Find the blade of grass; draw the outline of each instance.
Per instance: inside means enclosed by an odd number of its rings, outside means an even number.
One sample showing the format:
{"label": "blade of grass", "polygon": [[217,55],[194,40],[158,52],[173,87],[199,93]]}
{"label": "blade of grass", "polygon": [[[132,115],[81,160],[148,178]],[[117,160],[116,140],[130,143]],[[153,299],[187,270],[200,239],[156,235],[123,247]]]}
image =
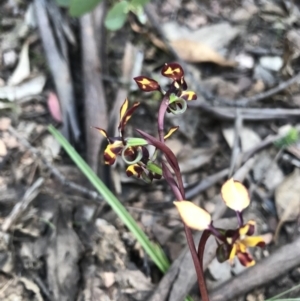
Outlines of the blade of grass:
{"label": "blade of grass", "polygon": [[[280,300],[282,301],[282,299],[278,299],[278,298],[283,296],[299,288],[300,288],[300,284],[297,285],[277,295],[266,300],[264,301],[276,301],[274,300],[278,301]],[[285,299],[288,300],[294,300],[292,299]],[[299,300],[300,301],[300,297]]]}

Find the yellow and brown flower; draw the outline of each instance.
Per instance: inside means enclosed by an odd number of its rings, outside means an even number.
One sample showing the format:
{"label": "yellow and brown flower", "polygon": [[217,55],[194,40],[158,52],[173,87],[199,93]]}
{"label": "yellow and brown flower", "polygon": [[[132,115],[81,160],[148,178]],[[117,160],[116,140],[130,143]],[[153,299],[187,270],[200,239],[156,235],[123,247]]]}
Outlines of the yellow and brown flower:
{"label": "yellow and brown flower", "polygon": [[231,263],[235,259],[233,258],[237,257],[242,265],[249,267],[254,265],[255,261],[251,255],[248,251],[248,248],[253,247],[259,247],[263,248],[265,245],[263,238],[259,236],[253,236],[255,228],[255,221],[250,221],[236,230],[228,230],[224,232],[225,241],[219,245],[217,252],[217,257],[220,262],[222,262],[229,259]]}

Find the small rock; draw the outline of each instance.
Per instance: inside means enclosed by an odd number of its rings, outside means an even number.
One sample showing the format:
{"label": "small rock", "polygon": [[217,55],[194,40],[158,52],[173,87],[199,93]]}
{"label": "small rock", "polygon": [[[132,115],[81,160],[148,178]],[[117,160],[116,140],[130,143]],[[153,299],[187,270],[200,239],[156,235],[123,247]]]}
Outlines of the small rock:
{"label": "small rock", "polygon": [[273,56],[263,56],[265,57],[261,57],[259,61],[260,65],[266,69],[273,71],[278,71],[282,68],[283,64],[283,61],[281,57],[277,56],[271,57]]}
{"label": "small rock", "polygon": [[243,53],[241,53],[235,57],[235,61],[239,63],[239,67],[243,69],[252,69],[254,65],[254,58],[250,55]]}
{"label": "small rock", "polygon": [[3,53],[3,65],[7,67],[11,67],[15,65],[17,60],[17,53],[13,50],[9,50]]}

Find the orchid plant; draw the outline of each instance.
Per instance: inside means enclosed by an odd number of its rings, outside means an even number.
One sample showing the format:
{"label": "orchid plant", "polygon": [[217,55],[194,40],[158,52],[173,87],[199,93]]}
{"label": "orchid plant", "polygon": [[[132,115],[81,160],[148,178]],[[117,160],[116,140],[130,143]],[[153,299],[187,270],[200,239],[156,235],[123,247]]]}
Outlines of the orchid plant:
{"label": "orchid plant", "polygon": [[[159,108],[157,125],[158,139],[139,129],[136,130],[141,137],[125,137],[125,126],[141,103],[134,103],[129,109],[129,102],[127,98],[120,109],[119,137],[109,137],[106,131],[101,128],[96,128],[107,139],[108,144],[104,152],[104,158],[105,164],[113,165],[119,156],[128,166],[126,170],[127,176],[134,176],[148,182],[162,178],[166,180],[173,192],[176,199],[174,203],[184,224],[187,241],[193,260],[203,301],[209,300],[203,272],[203,256],[206,242],[210,234],[214,236],[218,245],[216,253],[217,259],[221,262],[229,260],[232,264],[236,256],[243,265],[249,267],[256,263],[248,251],[248,247],[264,247],[265,243],[262,237],[253,235],[255,231],[255,221],[243,222],[243,210],[249,206],[250,198],[247,190],[243,184],[232,179],[226,180],[221,189],[221,195],[226,205],[236,212],[238,227],[234,229],[221,229],[214,226],[211,215],[206,211],[189,201],[185,200],[185,192],[178,162],[175,155],[165,142],[179,127],[174,127],[165,132],[164,121],[167,113],[176,114],[181,114],[185,112],[188,102],[197,99],[195,92],[187,90],[187,85],[184,78],[184,72],[181,66],[176,63],[164,64],[161,72],[163,76],[169,78],[171,82],[167,90],[163,90],[157,81],[145,76],[139,76],[134,79],[141,90],[147,92],[159,91],[163,96]],[[193,239],[192,230],[204,231],[197,248]],[[156,149],[151,156],[148,148],[150,144]]]}

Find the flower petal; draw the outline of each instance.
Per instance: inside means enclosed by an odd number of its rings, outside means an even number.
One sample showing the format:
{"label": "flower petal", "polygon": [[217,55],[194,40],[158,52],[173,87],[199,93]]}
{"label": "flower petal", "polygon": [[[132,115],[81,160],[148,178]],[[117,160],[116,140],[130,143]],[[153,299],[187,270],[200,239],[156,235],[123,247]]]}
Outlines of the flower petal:
{"label": "flower petal", "polygon": [[265,242],[262,237],[258,236],[254,236],[252,237],[246,237],[240,242],[243,244],[248,247],[261,247],[261,248],[265,247]]}
{"label": "flower petal", "polygon": [[119,130],[123,131],[127,123],[130,119],[132,116],[134,112],[140,104],[141,103],[138,102],[134,103],[132,107],[125,112],[122,119],[121,119],[119,124],[118,129]]}
{"label": "flower petal", "polygon": [[126,98],[122,105],[120,109],[120,121],[122,120],[124,116],[128,109],[129,102],[127,98]]}
{"label": "flower petal", "polygon": [[224,183],[221,189],[221,194],[223,199],[227,206],[228,207],[236,211],[242,212],[240,211],[242,211],[249,206],[250,202],[250,200],[249,195],[247,190],[243,184],[237,181],[234,181],[232,178],[230,179]]}
{"label": "flower petal", "polygon": [[132,176],[136,176],[136,177],[140,178],[141,175],[143,171],[143,168],[138,164],[131,164],[133,165],[129,165],[126,170],[126,173],[128,177]]}
{"label": "flower petal", "polygon": [[182,68],[179,64],[175,63],[166,63],[162,69],[161,74],[166,77],[170,78],[174,80],[179,80],[184,76],[184,72]]}
{"label": "flower petal", "polygon": [[108,144],[104,152],[104,158],[105,164],[111,165],[114,164],[115,161],[118,154],[119,155],[124,147],[121,141],[115,141],[114,143],[110,144]]}
{"label": "flower petal", "polygon": [[216,251],[216,255],[217,259],[220,263],[222,263],[229,259],[229,258],[232,248],[233,247],[225,243],[219,245]]}
{"label": "flower petal", "polygon": [[186,100],[187,101],[196,100],[197,98],[197,96],[195,92],[193,91],[182,91],[181,96],[180,94],[180,98],[182,98]]}
{"label": "flower petal", "polygon": [[243,266],[250,267],[254,265],[255,265],[255,261],[251,255],[250,253],[246,252],[242,253],[244,252],[239,252],[238,251],[237,256],[240,262]]}
{"label": "flower petal", "polygon": [[211,223],[211,217],[209,213],[208,212],[189,201],[175,201],[174,203],[177,208],[182,219],[187,226],[193,229],[199,230],[203,230],[208,228]]}
{"label": "flower petal", "polygon": [[97,129],[110,143],[110,138],[109,138],[107,133],[104,129],[96,127],[94,128]]}
{"label": "flower petal", "polygon": [[229,260],[233,260],[237,253],[237,246],[235,243],[232,247],[232,248],[229,255]]}
{"label": "flower petal", "polygon": [[148,92],[149,91],[153,91],[160,90],[160,86],[157,81],[154,80],[150,78],[143,76],[137,76],[139,77],[135,77],[134,79],[136,82],[140,90]]}
{"label": "flower petal", "polygon": [[242,236],[246,235],[248,236],[252,236],[254,234],[255,228],[255,223],[256,225],[255,221],[251,220],[249,221],[243,226],[239,228],[239,235]]}
{"label": "flower petal", "polygon": [[176,127],[171,127],[168,132],[164,137],[164,140],[168,139],[172,134],[178,130],[179,126],[174,126]]}

